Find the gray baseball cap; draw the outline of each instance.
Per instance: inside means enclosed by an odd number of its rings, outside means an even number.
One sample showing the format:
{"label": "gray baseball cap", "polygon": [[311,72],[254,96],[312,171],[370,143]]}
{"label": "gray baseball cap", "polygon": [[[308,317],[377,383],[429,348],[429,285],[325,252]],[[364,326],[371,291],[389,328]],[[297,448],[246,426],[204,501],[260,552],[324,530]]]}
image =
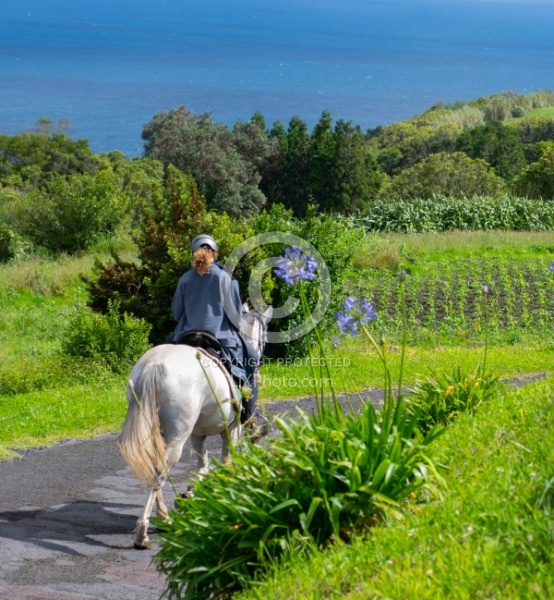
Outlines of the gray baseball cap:
{"label": "gray baseball cap", "polygon": [[192,251],[193,253],[197,250],[203,246],[207,246],[215,252],[218,250],[218,246],[214,238],[207,234],[200,234],[193,239],[191,245]]}

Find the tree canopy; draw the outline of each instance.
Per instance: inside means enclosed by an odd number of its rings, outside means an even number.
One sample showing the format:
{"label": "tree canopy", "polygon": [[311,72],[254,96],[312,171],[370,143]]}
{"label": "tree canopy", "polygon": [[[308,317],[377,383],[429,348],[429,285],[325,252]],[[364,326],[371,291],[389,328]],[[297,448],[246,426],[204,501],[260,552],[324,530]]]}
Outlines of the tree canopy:
{"label": "tree canopy", "polygon": [[261,132],[257,123],[238,125],[233,133],[226,126],[214,122],[209,113],[195,115],[183,106],[169,111],[156,114],[150,123],[145,125],[142,136],[145,141],[145,156],[159,159],[165,166],[172,164],[185,173],[190,173],[197,183],[199,192],[205,197],[209,208],[227,213],[235,217],[255,214],[267,201],[258,185],[262,177],[257,167],[271,156],[272,142]]}
{"label": "tree canopy", "polygon": [[391,198],[430,198],[434,196],[453,197],[490,196],[505,192],[505,182],[495,174],[493,169],[484,159],[472,159],[461,152],[449,153],[443,152],[430,155],[417,164],[394,177],[383,191],[383,196]]}

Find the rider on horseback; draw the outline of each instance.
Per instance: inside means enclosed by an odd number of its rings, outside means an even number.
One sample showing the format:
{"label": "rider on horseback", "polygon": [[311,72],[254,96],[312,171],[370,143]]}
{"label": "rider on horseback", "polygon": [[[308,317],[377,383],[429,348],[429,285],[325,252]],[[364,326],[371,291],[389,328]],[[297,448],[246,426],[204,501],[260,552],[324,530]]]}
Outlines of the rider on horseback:
{"label": "rider on horseback", "polygon": [[237,328],[224,310],[223,295],[228,303],[230,301],[239,316],[242,310],[238,281],[230,276],[215,260],[218,249],[218,245],[212,235],[202,234],[192,240],[193,259],[190,270],[186,271],[179,281],[173,298],[171,308],[177,324],[173,338],[174,343],[190,343],[192,331],[200,338],[202,332],[208,334],[218,342],[220,357],[240,387],[249,389],[244,395],[241,417],[243,423],[256,415],[257,387],[255,374],[260,358],[255,350],[240,334]]}

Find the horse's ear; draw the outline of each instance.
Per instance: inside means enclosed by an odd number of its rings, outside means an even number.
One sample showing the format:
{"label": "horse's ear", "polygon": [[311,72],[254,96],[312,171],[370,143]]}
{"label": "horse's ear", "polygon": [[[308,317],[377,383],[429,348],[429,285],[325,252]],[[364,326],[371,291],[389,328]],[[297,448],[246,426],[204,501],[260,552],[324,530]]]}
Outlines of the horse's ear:
{"label": "horse's ear", "polygon": [[244,302],[242,306],[242,314],[250,312],[250,310],[249,306],[247,302]]}
{"label": "horse's ear", "polygon": [[261,315],[264,322],[266,324],[271,320],[273,313],[273,306],[269,305],[262,315]]}

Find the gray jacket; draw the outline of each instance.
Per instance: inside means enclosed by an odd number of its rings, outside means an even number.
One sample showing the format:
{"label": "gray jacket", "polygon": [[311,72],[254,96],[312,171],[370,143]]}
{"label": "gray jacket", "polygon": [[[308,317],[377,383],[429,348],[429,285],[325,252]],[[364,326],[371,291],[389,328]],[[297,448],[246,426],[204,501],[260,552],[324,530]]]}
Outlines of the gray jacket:
{"label": "gray jacket", "polygon": [[183,334],[190,331],[197,330],[208,332],[221,342],[222,346],[236,349],[240,344],[237,329],[226,313],[225,309],[236,311],[234,320],[240,319],[241,311],[241,303],[238,282],[231,279],[230,275],[215,263],[210,266],[210,272],[202,276],[194,269],[187,271],[179,280],[172,302],[172,312],[177,324],[173,341],[178,342]]}

